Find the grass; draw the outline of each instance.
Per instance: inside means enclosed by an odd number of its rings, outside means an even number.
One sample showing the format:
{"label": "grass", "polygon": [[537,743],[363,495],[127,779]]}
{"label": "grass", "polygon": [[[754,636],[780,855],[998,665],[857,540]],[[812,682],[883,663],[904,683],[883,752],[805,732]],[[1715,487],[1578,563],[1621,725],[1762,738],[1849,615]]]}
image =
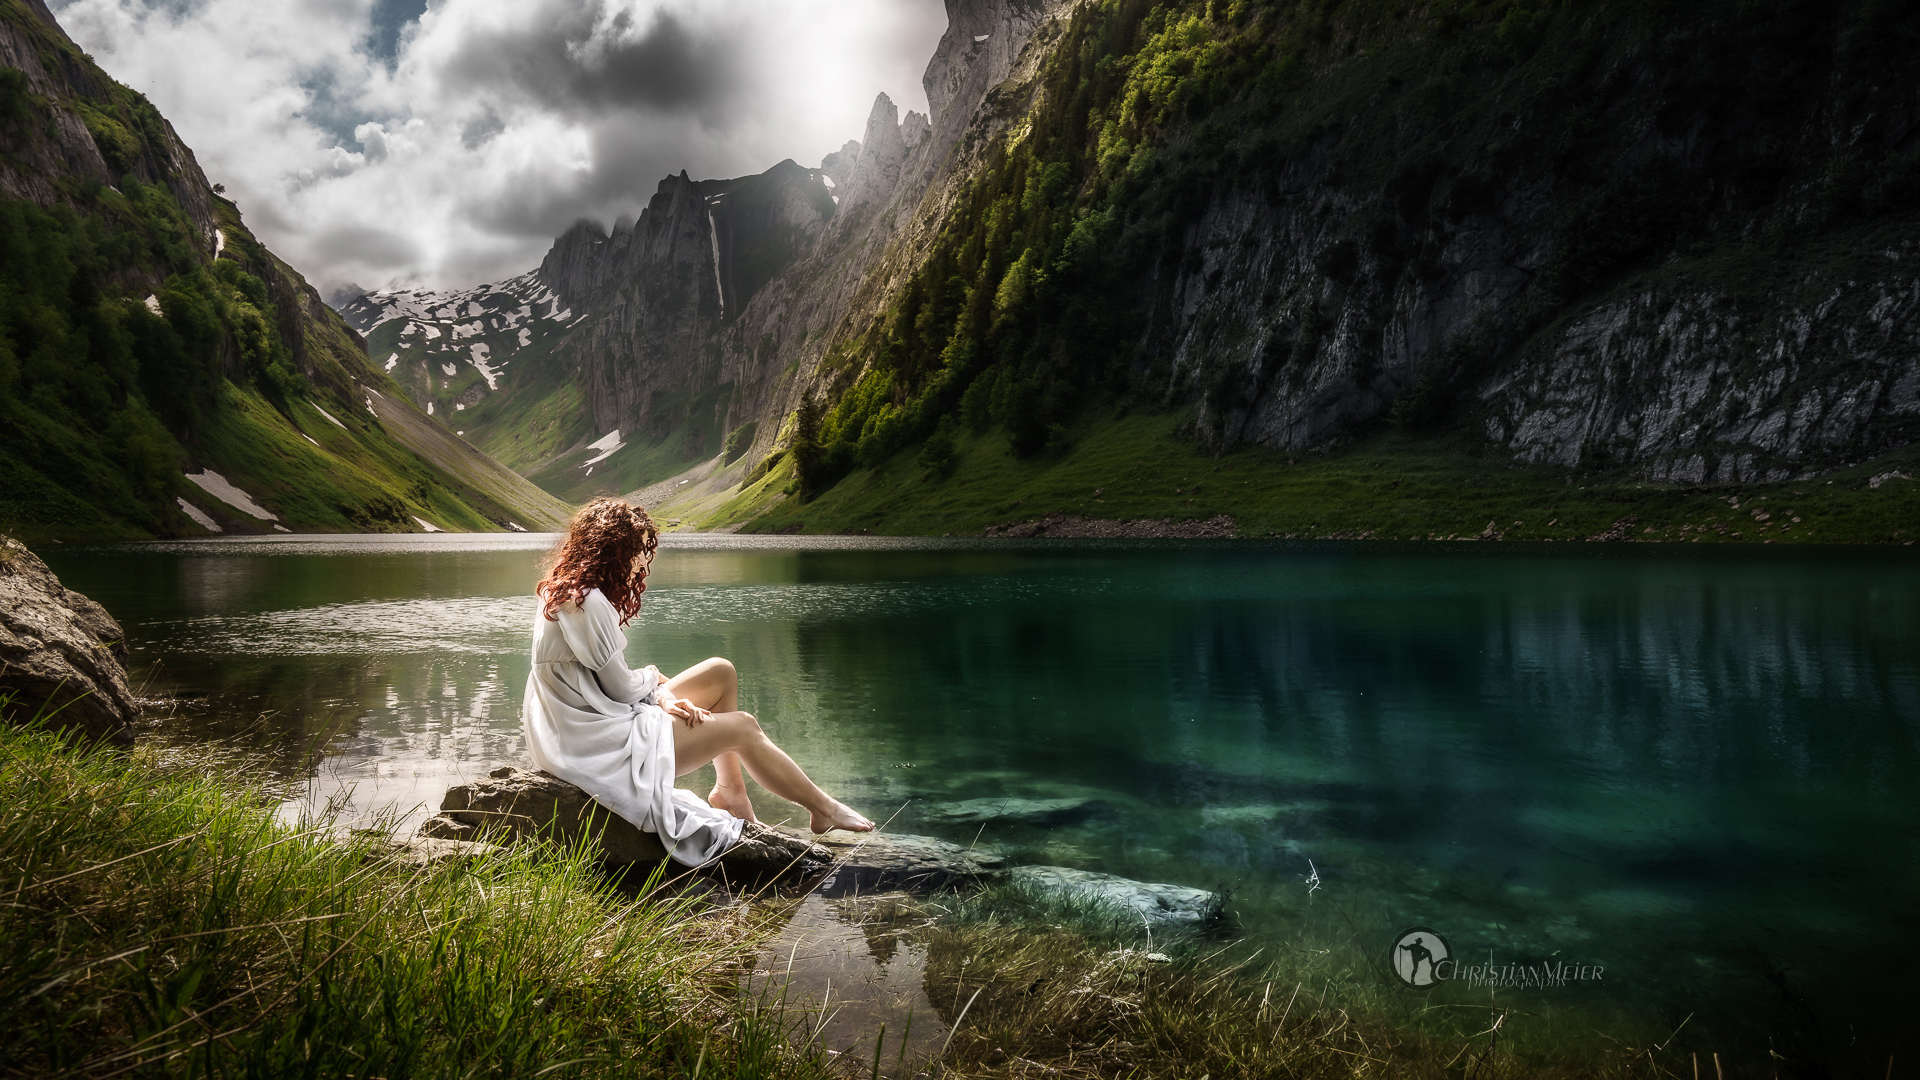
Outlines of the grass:
{"label": "grass", "polygon": [[740,522],[748,532],[864,533],[977,535],[990,526],[1055,514],[1112,520],[1200,520],[1223,514],[1233,517],[1241,537],[1368,539],[1481,539],[1565,541],[1603,537],[1660,542],[1908,544],[1920,536],[1920,480],[1881,477],[1894,472],[1920,478],[1920,445],[1816,478],[1794,482],[1690,488],[1644,481],[1628,474],[1521,465],[1485,453],[1461,436],[1414,436],[1386,430],[1329,452],[1289,453],[1245,446],[1215,458],[1183,436],[1179,416],[1108,413],[1086,417],[1065,447],[1026,459],[1013,455],[1001,430],[961,438],[954,466],[946,477],[932,475],[906,451],[876,469],[860,469],[809,502],[790,497],[791,471],[781,467],[698,521],[702,529]]}
{"label": "grass", "polygon": [[[857,904],[868,940],[905,936],[924,949],[924,994],[951,1035],[933,1060],[830,1061],[803,1031],[817,1002],[760,1001],[740,995],[741,974],[776,903],[702,912],[691,899],[616,887],[581,849],[529,844],[421,867],[402,860],[378,829],[342,838],[332,822],[285,824],[273,810],[283,793],[257,759],[209,746],[89,753],[34,727],[0,729],[0,1025],[0,1076],[641,1076],[824,1080],[828,1075],[962,1077],[1411,1077],[1679,1077],[1714,1050],[1615,1016],[1531,1011],[1523,996],[1401,991],[1382,978],[1354,927],[1379,923],[1326,904],[1301,932],[1257,949],[1226,926],[1146,928],[1129,909],[1015,883],[919,901],[887,894]],[[1756,1055],[1726,1057],[1744,1069],[1762,1064]]]}
{"label": "grass", "polygon": [[[863,903],[859,915],[870,940],[893,933],[925,948],[924,992],[944,1021],[960,1020],[941,1057],[939,1069],[967,1076],[1076,1078],[1158,1076],[1229,1078],[1366,1076],[1433,1077],[1665,1077],[1685,1075],[1696,1052],[1710,1062],[1712,1052],[1685,1045],[1668,1030],[1626,1041],[1486,997],[1412,992],[1389,986],[1361,951],[1326,934],[1289,943],[1276,955],[1222,935],[1225,929],[1144,928],[1137,915],[1094,898],[1039,891],[1017,883],[917,903],[879,896]],[[1328,909],[1329,928],[1342,921]]]}
{"label": "grass", "polygon": [[808,1077],[821,1073],[818,1059],[786,1049],[780,1029],[758,1012],[734,1008],[734,968],[751,933],[743,915],[699,915],[685,899],[625,899],[582,852],[528,846],[417,869],[396,859],[386,838],[374,833],[341,843],[326,823],[297,827],[277,820],[270,776],[202,747],[180,754],[148,746],[131,754],[83,753],[40,730],[0,729],[0,971],[0,1074],[22,1076],[671,1076]]}

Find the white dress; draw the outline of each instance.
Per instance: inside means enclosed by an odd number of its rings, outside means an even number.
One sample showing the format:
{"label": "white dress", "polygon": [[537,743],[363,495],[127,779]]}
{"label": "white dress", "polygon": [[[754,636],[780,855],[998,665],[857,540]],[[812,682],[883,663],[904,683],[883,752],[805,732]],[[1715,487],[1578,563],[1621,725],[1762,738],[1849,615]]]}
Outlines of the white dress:
{"label": "white dress", "polygon": [[605,807],[644,831],[655,833],[676,861],[695,867],[711,860],[738,842],[743,821],[674,786],[676,760],[670,716],[656,704],[663,678],[653,665],[634,672],[624,662],[625,639],[615,607],[595,588],[579,603],[560,606],[551,621],[537,610],[533,627],[532,666],[524,701],[523,724],[532,759],[538,767],[583,789]]}

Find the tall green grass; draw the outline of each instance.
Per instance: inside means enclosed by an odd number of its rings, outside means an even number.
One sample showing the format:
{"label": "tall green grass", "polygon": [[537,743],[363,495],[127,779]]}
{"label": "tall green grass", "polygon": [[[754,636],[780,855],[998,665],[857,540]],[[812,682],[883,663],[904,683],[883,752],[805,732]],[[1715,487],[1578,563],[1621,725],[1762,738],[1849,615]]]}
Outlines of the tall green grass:
{"label": "tall green grass", "polygon": [[613,889],[585,851],[530,845],[419,867],[408,863],[385,834],[340,839],[331,822],[290,824],[278,819],[272,777],[235,755],[148,747],[120,754],[80,752],[41,730],[0,728],[0,1032],[0,1074],[13,1076],[680,1077],[807,1078],[822,1072],[820,1058],[788,1050],[782,1029],[758,1012],[736,1008],[737,968],[754,930],[745,913],[703,912],[693,900],[654,895],[633,899]]}

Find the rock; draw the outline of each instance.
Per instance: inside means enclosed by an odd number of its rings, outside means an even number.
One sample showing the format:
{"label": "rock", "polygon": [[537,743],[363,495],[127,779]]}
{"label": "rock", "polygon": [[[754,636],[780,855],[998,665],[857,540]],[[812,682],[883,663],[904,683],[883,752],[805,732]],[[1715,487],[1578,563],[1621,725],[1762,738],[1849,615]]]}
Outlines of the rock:
{"label": "rock", "polygon": [[440,838],[422,835],[411,837],[380,837],[371,849],[368,858],[387,858],[404,865],[421,868],[452,861],[459,861],[487,856],[502,850],[499,845],[478,841]]}
{"label": "rock", "polygon": [[989,851],[968,849],[946,841],[923,836],[876,833],[866,834],[834,832],[815,839],[832,854],[833,868],[817,890],[830,897],[895,890],[921,894],[944,889],[980,884],[1006,876],[1005,858]]}
{"label": "rock", "polygon": [[[450,788],[442,802],[441,813],[421,826],[422,837],[461,842],[481,836],[509,841],[537,836],[565,845],[588,842],[598,847],[602,860],[613,865],[656,865],[670,858],[658,838],[599,806],[585,791],[550,774],[508,766],[493,770],[488,778]],[[794,835],[749,822],[739,844],[720,857],[714,869],[730,880],[759,882],[776,877],[801,878],[825,870],[831,853]]]}
{"label": "rock", "polygon": [[1010,871],[1013,881],[1047,891],[1079,894],[1136,911],[1151,923],[1196,925],[1217,918],[1222,914],[1224,898],[1217,893],[1201,889],[1162,883],[1147,883],[1116,876],[1056,866],[1019,866]]}
{"label": "rock", "polygon": [[90,739],[128,745],[141,710],[127,683],[125,635],[118,623],[95,601],[63,587],[46,564],[16,540],[0,537],[0,692],[11,692],[12,699],[5,707],[5,718],[19,723],[47,714],[50,727],[77,732]]}
{"label": "rock", "polygon": [[1103,809],[1105,804],[1091,797],[1050,799],[990,798],[973,799],[944,805],[930,811],[929,816],[935,820],[950,824],[970,824],[994,822],[1015,822],[1034,825],[1059,825],[1083,819]]}
{"label": "rock", "polygon": [[445,814],[441,814],[427,820],[420,827],[417,834],[422,837],[455,841],[471,841],[477,838],[481,832],[480,826],[465,823]]}
{"label": "rock", "polygon": [[797,834],[749,821],[743,828],[740,840],[719,857],[713,870],[727,881],[754,884],[771,881],[810,878],[827,869],[833,857],[828,849]]}

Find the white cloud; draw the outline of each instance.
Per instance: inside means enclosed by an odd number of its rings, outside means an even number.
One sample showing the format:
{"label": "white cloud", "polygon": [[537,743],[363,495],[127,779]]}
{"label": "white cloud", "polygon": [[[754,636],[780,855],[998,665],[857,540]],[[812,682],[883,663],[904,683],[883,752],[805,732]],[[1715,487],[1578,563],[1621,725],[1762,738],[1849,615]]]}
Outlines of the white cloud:
{"label": "white cloud", "polygon": [[861,131],[875,94],[884,90],[904,109],[927,109],[919,78],[946,22],[941,0],[436,0],[403,26],[390,59],[372,43],[376,0],[51,0],[64,27],[110,74],[147,94],[188,142],[211,180],[223,182],[263,241],[325,289],[343,282],[457,287],[505,277],[536,265],[553,237],[582,215],[606,221],[639,211],[664,175],[731,176],[759,172],[788,156],[808,166]]}

